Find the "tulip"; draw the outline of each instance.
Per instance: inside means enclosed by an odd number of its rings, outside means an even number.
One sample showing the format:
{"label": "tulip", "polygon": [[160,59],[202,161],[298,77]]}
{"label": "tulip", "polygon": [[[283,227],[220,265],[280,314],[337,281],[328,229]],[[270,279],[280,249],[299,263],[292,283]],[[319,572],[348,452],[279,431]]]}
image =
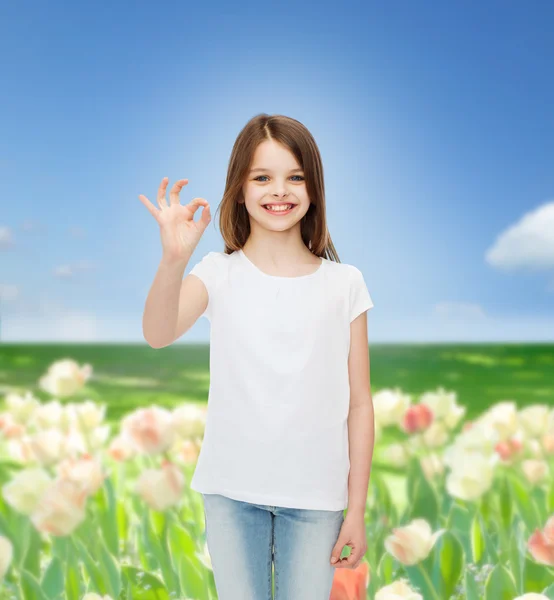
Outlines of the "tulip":
{"label": "tulip", "polygon": [[205,407],[201,407],[193,403],[187,403],[175,408],[172,413],[172,420],[174,429],[178,435],[184,439],[190,439],[198,437],[202,437],[204,432],[207,412]]}
{"label": "tulip", "polygon": [[430,408],[422,404],[411,406],[405,411],[401,426],[404,431],[411,434],[427,429],[431,424],[433,420],[433,414]]}
{"label": "tulip", "polygon": [[66,397],[74,395],[82,388],[85,383],[92,375],[92,365],[86,364],[81,367],[72,359],[63,359],[54,363],[50,366],[46,375],[40,378],[39,383],[40,387],[52,395],[58,397]]}
{"label": "tulip", "polygon": [[36,509],[31,515],[31,520],[38,531],[58,536],[65,536],[71,534],[78,525],[84,520],[86,515],[85,510],[86,493],[79,484],[67,479],[58,479],[51,484],[42,495]]}
{"label": "tulip", "polygon": [[369,564],[363,560],[355,569],[339,569],[335,570],[332,587],[329,600],[366,600],[367,596],[367,589],[369,585],[370,577]]}
{"label": "tulip", "polygon": [[546,405],[541,405],[538,404],[525,407],[519,411],[518,415],[519,423],[529,437],[537,438],[547,433],[549,425],[549,416],[550,408]]}
{"label": "tulip", "polygon": [[418,518],[413,520],[406,526],[394,528],[393,533],[386,538],[384,544],[387,551],[400,562],[405,565],[414,565],[424,560],[428,556],[435,544],[438,538],[446,529],[441,529],[432,534],[430,524],[426,520]]}
{"label": "tulip", "polygon": [[400,425],[403,417],[411,401],[411,396],[402,394],[397,390],[384,389],[374,393],[372,399],[376,424],[379,428],[391,425]]}
{"label": "tulip", "polygon": [[534,486],[545,479],[549,473],[548,465],[546,461],[539,459],[527,459],[522,462],[521,467],[526,479]]}
{"label": "tulip", "polygon": [[161,469],[146,469],[139,478],[136,484],[135,490],[150,507],[158,511],[163,511],[169,507],[178,503],[181,497],[185,482],[183,473],[177,466],[168,461],[164,461]]}
{"label": "tulip", "polygon": [[29,515],[37,508],[40,498],[45,490],[51,485],[52,479],[48,473],[42,468],[38,467],[33,467],[19,471],[8,483],[2,487],[2,493],[4,498],[9,505],[18,512],[22,514]]}
{"label": "tulip", "polygon": [[122,422],[122,431],[133,443],[138,451],[147,454],[157,454],[163,452],[169,448],[173,442],[175,437],[175,432],[173,428],[171,412],[164,408],[153,406],[152,407],[137,410],[125,417]]}
{"label": "tulip", "polygon": [[537,528],[528,541],[528,548],[535,561],[551,566],[554,566],[554,514],[548,520],[542,531]]}
{"label": "tulip", "polygon": [[80,486],[88,495],[96,493],[103,484],[106,476],[102,469],[98,460],[89,455],[84,455],[79,458],[68,457],[58,465],[58,473],[59,477],[69,479]]}
{"label": "tulip", "polygon": [[394,582],[391,584],[379,589],[375,595],[374,600],[423,600],[423,597],[418,593],[412,590],[404,580],[400,580]]}

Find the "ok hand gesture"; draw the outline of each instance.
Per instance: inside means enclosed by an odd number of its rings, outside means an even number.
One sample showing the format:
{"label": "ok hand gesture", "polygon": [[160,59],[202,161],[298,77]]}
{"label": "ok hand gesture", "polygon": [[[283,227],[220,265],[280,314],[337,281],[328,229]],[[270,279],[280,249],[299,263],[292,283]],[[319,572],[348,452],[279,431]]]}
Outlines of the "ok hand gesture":
{"label": "ok hand gesture", "polygon": [[[157,199],[159,209],[154,206],[142,193],[139,198],[160,225],[160,232],[163,250],[163,259],[169,262],[187,262],[191,256],[201,237],[211,220],[209,203],[204,198],[195,198],[187,205],[180,205],[179,194],[182,188],[188,183],[188,179],[182,179],[177,181],[170,190],[170,201],[168,205],[165,195],[168,182],[168,178],[164,176],[158,190]],[[199,221],[194,221],[194,214],[200,205],[204,207]]]}

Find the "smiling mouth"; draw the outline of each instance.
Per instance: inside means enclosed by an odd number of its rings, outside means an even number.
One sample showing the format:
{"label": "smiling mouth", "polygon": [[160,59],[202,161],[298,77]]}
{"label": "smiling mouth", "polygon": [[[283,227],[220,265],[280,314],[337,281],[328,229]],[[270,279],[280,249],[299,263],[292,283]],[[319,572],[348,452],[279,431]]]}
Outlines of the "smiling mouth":
{"label": "smiling mouth", "polygon": [[286,204],[266,204],[261,206],[267,211],[272,214],[287,214],[297,205],[292,203]]}

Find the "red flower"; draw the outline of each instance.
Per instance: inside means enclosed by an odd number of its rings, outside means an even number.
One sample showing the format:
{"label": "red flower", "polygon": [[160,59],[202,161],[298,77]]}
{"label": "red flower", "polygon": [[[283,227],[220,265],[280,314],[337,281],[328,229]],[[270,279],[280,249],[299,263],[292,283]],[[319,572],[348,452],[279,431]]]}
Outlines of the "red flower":
{"label": "red flower", "polygon": [[356,569],[337,569],[336,568],[329,600],[366,600],[367,596],[367,589],[370,580],[369,563],[362,561]]}
{"label": "red flower", "polygon": [[426,404],[417,404],[409,407],[405,412],[402,423],[402,428],[408,433],[415,433],[427,429],[433,421],[434,416],[432,411]]}

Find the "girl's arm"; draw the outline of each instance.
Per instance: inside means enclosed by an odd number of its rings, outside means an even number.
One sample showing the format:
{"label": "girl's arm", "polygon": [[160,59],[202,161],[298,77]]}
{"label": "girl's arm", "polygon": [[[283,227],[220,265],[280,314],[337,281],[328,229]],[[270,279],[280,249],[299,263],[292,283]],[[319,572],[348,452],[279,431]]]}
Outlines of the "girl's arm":
{"label": "girl's arm", "polygon": [[148,344],[153,348],[162,348],[171,344],[188,330],[204,312],[208,301],[208,294],[204,283],[197,277],[189,275],[183,279],[183,275],[189,261],[171,262],[162,259],[146,301],[143,319],[143,335]]}
{"label": "girl's arm", "polygon": [[367,327],[367,312],[363,312],[350,323],[351,333],[351,341],[348,361],[350,388],[350,407],[348,419],[348,426],[350,469],[348,484],[348,515],[364,518],[374,445],[374,413],[370,385],[370,366]]}

